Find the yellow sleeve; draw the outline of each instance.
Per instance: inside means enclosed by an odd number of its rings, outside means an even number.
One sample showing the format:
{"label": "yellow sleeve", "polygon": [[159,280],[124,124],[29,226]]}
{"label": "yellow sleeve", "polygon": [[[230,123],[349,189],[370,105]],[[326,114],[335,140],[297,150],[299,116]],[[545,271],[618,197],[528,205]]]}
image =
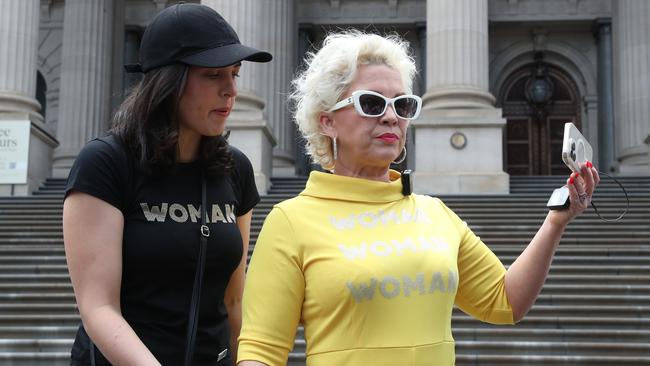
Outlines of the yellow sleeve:
{"label": "yellow sleeve", "polygon": [[482,321],[495,324],[514,324],[512,308],[507,298],[505,287],[505,278],[506,270],[503,265],[493,252],[471,230],[454,212],[445,206],[448,213],[461,237],[457,261],[459,274],[459,283],[455,303],[464,312]]}
{"label": "yellow sleeve", "polygon": [[286,365],[289,351],[293,348],[296,330],[301,314],[301,310],[304,296],[305,284],[299,252],[293,229],[284,212],[275,206],[266,218],[259,236],[249,266],[245,284],[242,309],[243,313],[242,327],[239,339],[238,362],[245,360],[255,360],[271,366]]}

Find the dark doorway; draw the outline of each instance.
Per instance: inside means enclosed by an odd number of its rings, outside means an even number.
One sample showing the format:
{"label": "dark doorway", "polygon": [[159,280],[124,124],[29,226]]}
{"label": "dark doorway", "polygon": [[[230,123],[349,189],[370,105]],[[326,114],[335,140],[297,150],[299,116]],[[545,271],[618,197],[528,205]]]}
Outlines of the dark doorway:
{"label": "dark doorway", "polygon": [[504,134],[504,167],[509,175],[565,175],[570,173],[561,158],[564,123],[572,122],[581,130],[580,99],[575,82],[560,69],[542,62],[540,57],[536,63],[521,68],[510,75],[504,84],[499,97],[499,105],[507,122]]}
{"label": "dark doorway", "polygon": [[41,107],[41,115],[46,122],[47,102],[47,84],[41,72],[37,71],[36,99],[40,103]]}

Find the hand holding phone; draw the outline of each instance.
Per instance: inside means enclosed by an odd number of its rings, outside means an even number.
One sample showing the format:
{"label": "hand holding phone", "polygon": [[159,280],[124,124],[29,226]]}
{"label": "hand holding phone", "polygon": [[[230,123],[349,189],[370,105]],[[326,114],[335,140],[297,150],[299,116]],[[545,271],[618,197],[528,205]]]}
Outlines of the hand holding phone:
{"label": "hand holding phone", "polygon": [[[591,145],[572,122],[565,123],[562,153],[562,159],[566,165],[570,169],[574,172],[580,172],[580,165],[585,165],[588,161],[592,161],[593,157],[593,151]],[[564,186],[554,190],[547,203],[547,207],[552,210],[562,210],[568,208],[570,203],[569,196],[569,192],[568,187]]]}
{"label": "hand holding phone", "polygon": [[584,165],[589,161],[593,161],[593,151],[590,144],[573,123],[569,122],[565,123],[563,143],[562,154],[562,159],[567,166],[574,172],[580,172],[580,165]]}

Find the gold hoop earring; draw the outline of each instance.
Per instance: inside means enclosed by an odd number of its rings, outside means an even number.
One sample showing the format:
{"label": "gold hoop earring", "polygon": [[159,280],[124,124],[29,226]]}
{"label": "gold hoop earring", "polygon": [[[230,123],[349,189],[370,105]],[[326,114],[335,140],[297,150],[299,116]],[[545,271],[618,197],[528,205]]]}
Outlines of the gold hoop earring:
{"label": "gold hoop earring", "polygon": [[[398,154],[398,160],[393,161],[393,164],[400,164],[405,160],[407,155],[407,151],[405,146],[403,146],[403,150],[402,148],[403,153],[401,152],[399,156]],[[400,157],[401,155],[401,158],[399,158]]]}

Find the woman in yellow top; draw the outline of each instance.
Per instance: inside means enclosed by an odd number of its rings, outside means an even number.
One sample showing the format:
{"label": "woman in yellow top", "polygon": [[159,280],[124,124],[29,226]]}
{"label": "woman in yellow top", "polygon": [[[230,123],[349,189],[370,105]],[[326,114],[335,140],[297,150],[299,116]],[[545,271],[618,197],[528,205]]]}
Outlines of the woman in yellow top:
{"label": "woman in yellow top", "polygon": [[407,125],[420,113],[421,99],[410,94],[415,66],[404,41],[399,38],[350,32],[328,36],[320,52],[310,55],[308,68],[295,80],[296,120],[313,160],[333,173],[312,172],[305,189],[299,196],[276,205],[265,221],[250,263],[244,294],[242,330],[240,334],[238,360],[240,366],[285,365],[294,341],[297,324],[303,322],[307,347],[307,366],[354,365],[454,365],[455,359],[451,320],[454,303],[468,314],[490,323],[511,324],[520,320],[532,306],[546,278],[554,252],[568,223],[587,208],[593,191],[599,180],[597,172],[591,165],[582,167],[582,175],[567,180],[572,204],[568,210],[549,212],[537,234],[522,254],[507,270],[483,242],[448,208],[438,199],[418,194],[403,194],[400,174],[389,169],[390,162],[404,155]]}

